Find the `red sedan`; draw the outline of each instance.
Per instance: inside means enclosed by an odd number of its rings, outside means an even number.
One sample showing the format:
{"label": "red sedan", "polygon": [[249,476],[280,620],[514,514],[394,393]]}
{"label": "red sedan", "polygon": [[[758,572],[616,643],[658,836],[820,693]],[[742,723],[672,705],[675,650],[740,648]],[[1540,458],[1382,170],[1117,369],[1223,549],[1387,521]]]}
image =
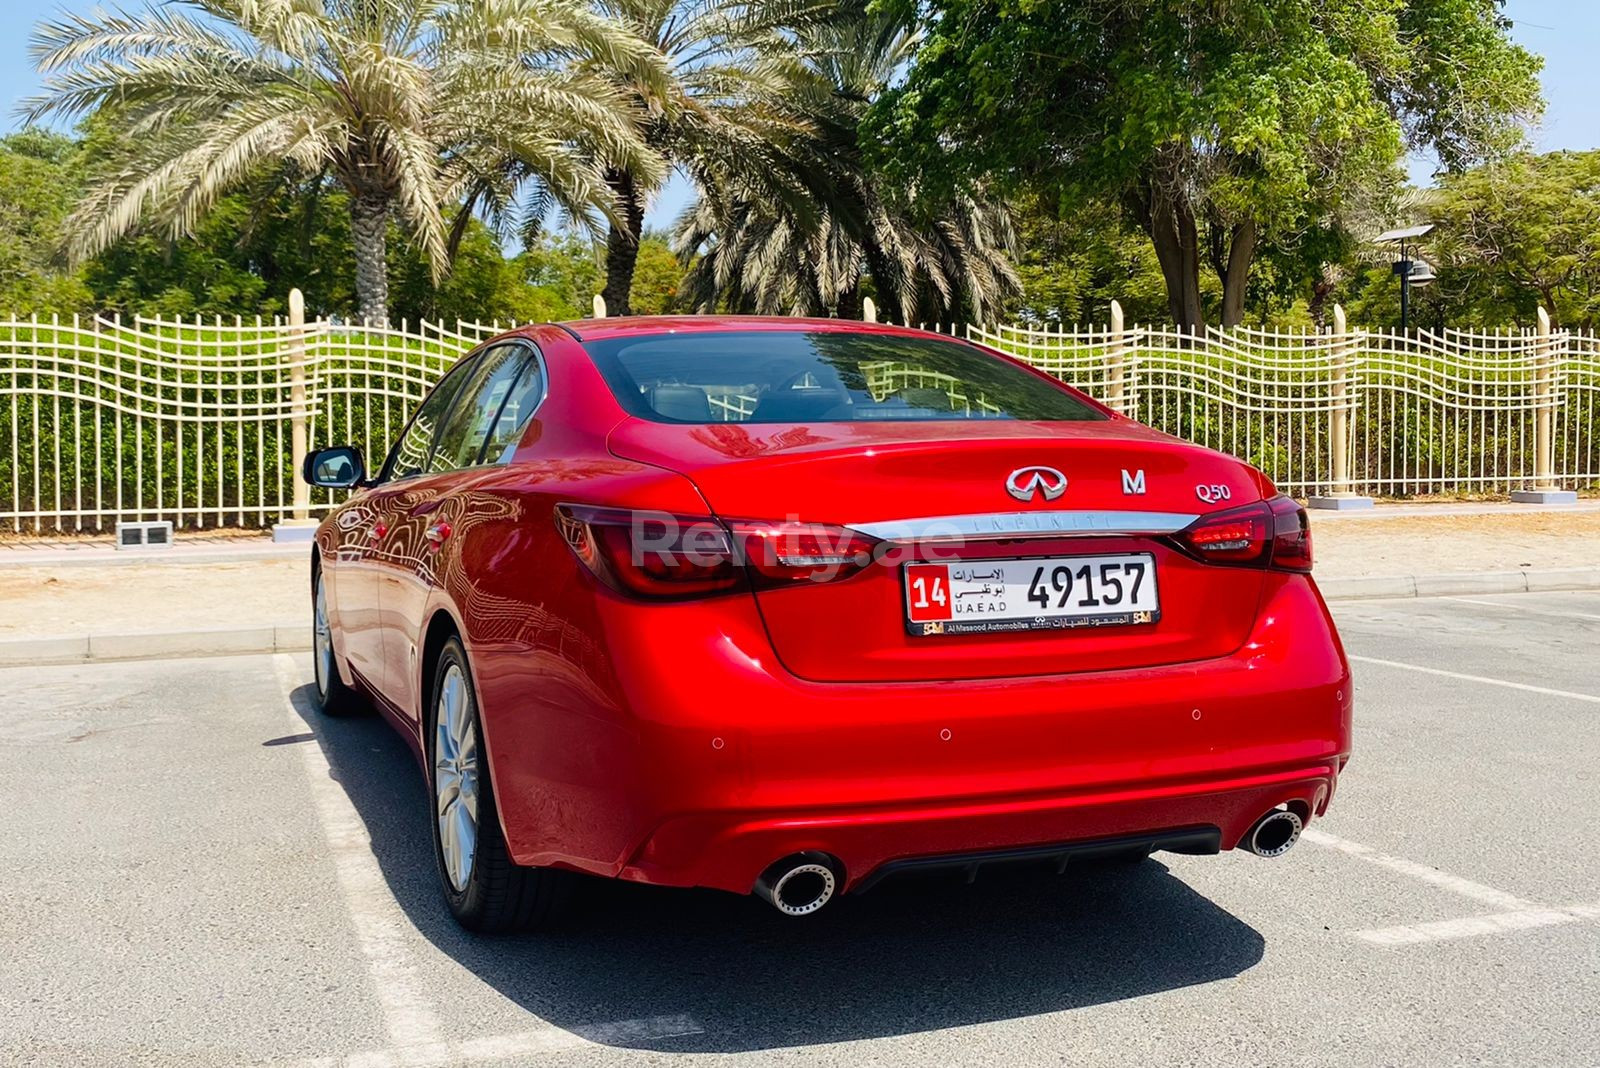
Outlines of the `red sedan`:
{"label": "red sedan", "polygon": [[432,786],[434,846],[448,907],[467,928],[493,931],[537,923],[555,912],[576,872],[656,884],[755,892],[795,916],[905,871],[1177,852],[1283,854],[1329,802],[1351,746],[1352,681],[1341,645],[1313,579],[1306,513],[1249,465],[1147,428],[997,351],[920,331],[837,321],[701,317],[614,319],[532,327],[482,345],[443,377],[374,473],[353,448],[322,449],[306,461],[309,482],[356,489],[319,527],[313,558],[317,694],[329,714],[376,706],[414,747]]}

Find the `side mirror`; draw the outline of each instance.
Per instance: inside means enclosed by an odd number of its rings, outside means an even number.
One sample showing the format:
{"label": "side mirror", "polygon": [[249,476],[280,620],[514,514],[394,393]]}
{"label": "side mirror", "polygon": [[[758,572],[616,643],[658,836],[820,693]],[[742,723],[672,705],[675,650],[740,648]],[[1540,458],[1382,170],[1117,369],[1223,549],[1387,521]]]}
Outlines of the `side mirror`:
{"label": "side mirror", "polygon": [[310,485],[331,488],[345,489],[360,485],[366,476],[361,451],[353,446],[336,446],[313,452],[307,456],[301,473],[304,480]]}

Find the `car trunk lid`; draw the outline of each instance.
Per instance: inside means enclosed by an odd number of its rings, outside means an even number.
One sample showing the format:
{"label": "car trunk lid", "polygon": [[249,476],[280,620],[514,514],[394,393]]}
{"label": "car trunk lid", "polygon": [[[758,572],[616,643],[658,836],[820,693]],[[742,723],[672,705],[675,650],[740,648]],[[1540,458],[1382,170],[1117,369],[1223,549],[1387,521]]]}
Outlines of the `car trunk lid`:
{"label": "car trunk lid", "polygon": [[[915,422],[795,425],[730,423],[690,426],[627,420],[611,433],[611,448],[617,455],[679,471],[694,481],[714,513],[725,519],[790,520],[852,528],[893,545],[887,561],[838,580],[757,589],[755,595],[776,652],[790,672],[816,681],[897,681],[986,678],[1128,669],[1211,658],[1235,651],[1250,632],[1262,584],[1261,571],[1207,564],[1182,551],[1167,536],[1204,513],[1261,500],[1263,481],[1249,466],[1122,419],[1068,424]],[[975,634],[912,634],[907,626],[907,564],[935,557],[956,564],[1000,560],[1037,561],[1144,553],[1153,565],[1160,612],[1149,623]]]}

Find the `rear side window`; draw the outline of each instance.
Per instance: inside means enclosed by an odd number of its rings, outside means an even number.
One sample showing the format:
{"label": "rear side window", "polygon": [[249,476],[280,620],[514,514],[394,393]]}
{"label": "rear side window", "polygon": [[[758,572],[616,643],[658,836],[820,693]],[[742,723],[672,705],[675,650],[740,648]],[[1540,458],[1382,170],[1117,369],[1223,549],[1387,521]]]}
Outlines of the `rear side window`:
{"label": "rear side window", "polygon": [[485,352],[462,388],[460,399],[451,410],[443,429],[439,433],[429,465],[430,472],[440,472],[476,465],[480,453],[524,363],[528,350],[520,345],[500,345]]}
{"label": "rear side window", "polygon": [[1089,421],[1106,417],[1062,388],[972,347],[945,339],[828,331],[729,331],[604,339],[584,344],[623,407],[633,415],[659,422],[684,423],[736,422],[759,423],[944,420]]}
{"label": "rear side window", "polygon": [[507,395],[487,439],[481,463],[507,463],[545,393],[545,379],[540,361],[530,354],[523,364],[516,381]]}
{"label": "rear side window", "polygon": [[399,479],[420,473],[427,468],[428,460],[442,421],[450,409],[453,400],[465,381],[472,377],[480,357],[473,356],[457,364],[431,392],[408,424],[392,452],[385,478]]}

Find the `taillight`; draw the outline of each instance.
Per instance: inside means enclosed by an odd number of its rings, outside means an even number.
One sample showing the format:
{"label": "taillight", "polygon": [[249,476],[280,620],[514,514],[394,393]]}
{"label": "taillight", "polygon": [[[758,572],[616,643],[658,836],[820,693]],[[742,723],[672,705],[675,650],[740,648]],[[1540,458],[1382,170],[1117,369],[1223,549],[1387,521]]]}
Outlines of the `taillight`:
{"label": "taillight", "polygon": [[857,573],[871,563],[874,540],[841,527],[793,522],[738,520],[725,523],[711,518],[565,504],[556,507],[556,524],[572,550],[597,576],[617,591],[654,599],[683,599],[735,590],[748,580],[756,588],[837,580]]}
{"label": "taillight", "polygon": [[658,513],[562,504],[556,508],[556,523],[566,541],[582,562],[601,579],[618,591],[648,598],[667,599],[703,596],[736,588],[742,580],[728,532],[715,520]]}
{"label": "taillight", "polygon": [[732,520],[727,524],[735,539],[735,546],[757,587],[784,585],[805,581],[818,582],[832,581],[856,574],[871,563],[875,540],[843,527],[795,522]]}
{"label": "taillight", "polygon": [[1293,499],[1280,495],[1271,500],[1204,516],[1176,536],[1179,544],[1195,558],[1208,562],[1233,566],[1266,567],[1308,573],[1312,566],[1311,538],[1306,513]]}
{"label": "taillight", "polygon": [[1267,503],[1274,520],[1271,566],[1277,569],[1301,572],[1311,572],[1313,563],[1312,542],[1307,513],[1297,502],[1286,496],[1277,496]]}

